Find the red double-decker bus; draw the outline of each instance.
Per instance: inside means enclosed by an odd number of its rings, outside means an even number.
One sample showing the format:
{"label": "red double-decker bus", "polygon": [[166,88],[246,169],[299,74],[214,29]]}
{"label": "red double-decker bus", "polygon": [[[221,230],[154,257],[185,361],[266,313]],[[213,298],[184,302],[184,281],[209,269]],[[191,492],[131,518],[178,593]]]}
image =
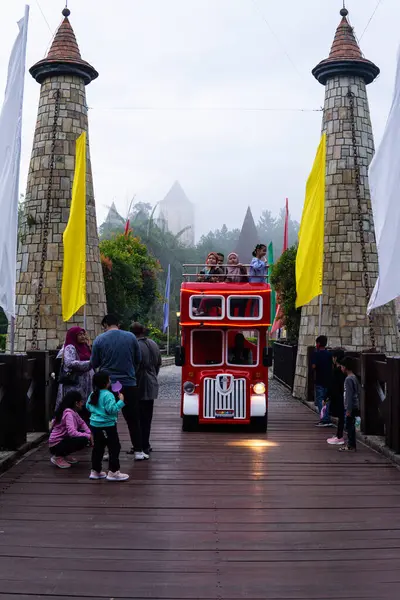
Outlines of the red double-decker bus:
{"label": "red double-decker bus", "polygon": [[210,283],[185,281],[181,287],[180,309],[181,329],[181,345],[176,348],[175,364],[182,367],[181,411],[183,431],[191,431],[203,424],[246,424],[256,431],[263,432],[267,431],[268,411],[268,368],[272,363],[272,351],[268,345],[268,329],[270,325],[270,286],[265,283]]}

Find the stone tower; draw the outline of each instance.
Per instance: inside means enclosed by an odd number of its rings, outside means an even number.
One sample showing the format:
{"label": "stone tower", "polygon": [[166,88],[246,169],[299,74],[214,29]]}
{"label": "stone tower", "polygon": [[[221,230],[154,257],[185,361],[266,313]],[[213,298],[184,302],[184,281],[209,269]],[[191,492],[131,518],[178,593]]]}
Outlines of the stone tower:
{"label": "stone tower", "polygon": [[[17,263],[17,309],[15,349],[19,352],[35,349],[54,349],[64,342],[66,330],[73,325],[83,325],[83,309],[68,323],[63,322],[61,314],[61,288],[63,257],[62,235],[68,221],[75,164],[75,141],[83,131],[88,131],[88,108],[86,103],[85,86],[99,76],[96,70],[82,59],[69,19],[70,11],[64,8],[63,14],[64,18],[57,32],[47,57],[34,65],[29,71],[41,86],[38,114],[28,177],[26,196],[21,224]],[[106,311],[106,302],[103,276],[100,258],[89,147],[87,150],[87,290],[86,327],[91,339],[100,332],[100,322]]]}
{"label": "stone tower", "polygon": [[[393,304],[374,311],[371,321],[366,314],[368,301],[378,274],[378,264],[368,182],[368,168],[374,153],[374,144],[366,88],[379,74],[379,68],[363,56],[347,18],[348,12],[344,7],[341,12],[342,19],[338,27],[329,57],[318,64],[313,71],[313,75],[325,88],[325,101],[322,130],[327,134],[326,200],[325,215],[324,268],[322,305],[321,334],[327,335],[329,346],[340,346],[352,351],[359,351],[374,348],[390,353],[398,350],[398,337]],[[318,334],[319,316],[319,300],[315,299],[302,309],[294,395],[298,397],[305,397],[307,376],[307,346],[313,345]]]}

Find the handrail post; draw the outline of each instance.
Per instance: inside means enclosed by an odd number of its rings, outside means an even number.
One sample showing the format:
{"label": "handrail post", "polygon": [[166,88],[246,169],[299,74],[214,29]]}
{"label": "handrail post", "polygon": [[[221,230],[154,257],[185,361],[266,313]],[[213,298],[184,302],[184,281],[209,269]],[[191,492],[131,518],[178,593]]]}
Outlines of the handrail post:
{"label": "handrail post", "polygon": [[311,362],[312,360],[312,356],[315,350],[315,346],[309,346],[307,349],[307,402],[315,402],[314,381],[314,372],[312,368]]}
{"label": "handrail post", "polygon": [[387,359],[389,376],[387,384],[388,412],[388,423],[386,435],[386,442],[389,447],[397,453],[400,453],[400,357],[391,357]]}
{"label": "handrail post", "polygon": [[360,355],[361,361],[361,384],[362,388],[360,405],[361,413],[361,431],[366,435],[371,435],[384,436],[384,424],[380,414],[380,400],[376,386],[376,371],[374,367],[375,360],[385,360],[385,355],[381,354],[375,354],[365,353]]}

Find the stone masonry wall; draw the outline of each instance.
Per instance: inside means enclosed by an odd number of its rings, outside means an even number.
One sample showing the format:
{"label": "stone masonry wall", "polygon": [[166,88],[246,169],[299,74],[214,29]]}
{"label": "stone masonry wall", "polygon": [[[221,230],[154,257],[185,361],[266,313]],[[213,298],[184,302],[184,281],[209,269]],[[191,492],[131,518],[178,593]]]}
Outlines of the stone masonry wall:
{"label": "stone masonry wall", "polygon": [[[38,287],[42,247],[43,225],[45,217],[55,106],[54,93],[59,89],[61,94],[55,151],[55,166],[52,192],[47,254],[45,265],[44,282],[37,339],[37,349],[54,349],[64,342],[66,329],[74,325],[83,325],[83,309],[68,323],[63,322],[61,314],[61,290],[63,255],[62,235],[68,221],[75,164],[75,141],[83,131],[88,131],[88,123],[85,86],[81,78],[74,76],[59,76],[46,79],[41,87],[38,115],[34,137],[18,250],[17,267],[17,310],[15,350],[21,352],[31,349],[35,307],[35,296]],[[87,329],[92,340],[100,331],[100,322],[106,311],[106,299],[99,250],[91,166],[88,141],[87,157]]]}
{"label": "stone masonry wall", "polygon": [[[327,335],[330,347],[340,346],[352,351],[361,351],[371,347],[368,319],[366,315],[367,301],[363,278],[363,268],[359,228],[349,100],[346,96],[350,87],[355,96],[356,137],[361,176],[362,218],[368,265],[369,283],[371,293],[378,274],[378,263],[368,181],[368,168],[374,153],[374,144],[365,81],[359,77],[341,77],[330,79],[326,86],[323,129],[327,134],[327,156],[324,265],[321,335]],[[306,359],[307,346],[314,345],[318,332],[319,310],[319,298],[302,308],[294,396],[304,398],[306,393],[307,369]],[[398,334],[393,303],[374,312],[374,326],[376,345],[379,350],[389,353],[398,351]]]}

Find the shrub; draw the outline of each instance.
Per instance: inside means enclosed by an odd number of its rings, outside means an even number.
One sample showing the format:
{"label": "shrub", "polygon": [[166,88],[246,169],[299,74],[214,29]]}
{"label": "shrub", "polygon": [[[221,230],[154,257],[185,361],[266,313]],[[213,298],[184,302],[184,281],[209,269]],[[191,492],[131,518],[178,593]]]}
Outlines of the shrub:
{"label": "shrub", "polygon": [[301,309],[296,309],[296,280],[295,269],[297,250],[297,246],[293,246],[283,253],[277,263],[272,266],[272,271],[270,280],[276,291],[277,295],[277,302],[280,306],[283,324],[286,329],[288,342],[297,342],[299,333],[301,313]]}

